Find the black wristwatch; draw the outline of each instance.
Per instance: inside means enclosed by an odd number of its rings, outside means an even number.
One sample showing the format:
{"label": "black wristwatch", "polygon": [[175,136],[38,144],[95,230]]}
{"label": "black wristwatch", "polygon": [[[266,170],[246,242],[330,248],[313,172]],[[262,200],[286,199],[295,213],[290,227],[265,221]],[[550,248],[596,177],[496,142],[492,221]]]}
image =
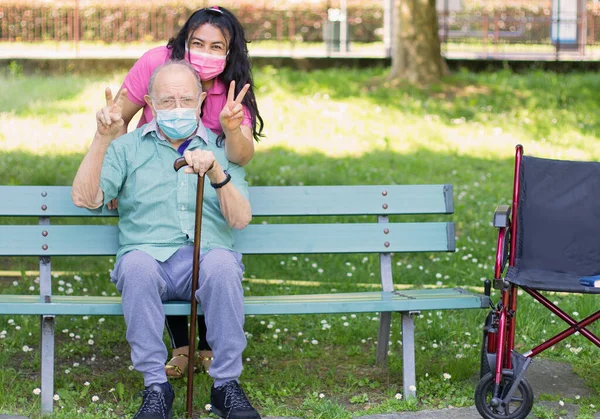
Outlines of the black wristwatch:
{"label": "black wristwatch", "polygon": [[218,189],[221,188],[231,181],[231,175],[226,171],[228,170],[224,170],[224,173],[226,176],[225,180],[219,183],[212,183],[211,181],[211,185],[214,189]]}

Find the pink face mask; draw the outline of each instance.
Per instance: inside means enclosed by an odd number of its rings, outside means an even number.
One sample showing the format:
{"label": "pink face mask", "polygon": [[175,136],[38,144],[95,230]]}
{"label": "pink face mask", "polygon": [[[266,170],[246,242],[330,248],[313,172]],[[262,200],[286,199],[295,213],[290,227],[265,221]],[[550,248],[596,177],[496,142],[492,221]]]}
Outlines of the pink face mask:
{"label": "pink face mask", "polygon": [[200,52],[193,52],[186,49],[186,56],[189,60],[191,65],[194,67],[202,81],[210,80],[216,77],[223,72],[226,64],[226,56],[221,56]]}

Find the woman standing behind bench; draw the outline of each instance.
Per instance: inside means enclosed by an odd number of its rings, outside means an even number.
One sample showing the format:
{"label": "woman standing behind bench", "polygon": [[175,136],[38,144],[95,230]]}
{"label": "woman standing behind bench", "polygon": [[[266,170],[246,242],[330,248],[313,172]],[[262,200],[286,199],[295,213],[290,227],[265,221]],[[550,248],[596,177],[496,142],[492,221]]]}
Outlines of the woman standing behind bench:
{"label": "woman standing behind bench", "polygon": [[[139,110],[144,109],[138,127],[152,120],[152,110],[145,104],[144,97],[147,93],[150,76],[155,68],[169,60],[187,60],[197,71],[207,96],[202,105],[201,118],[204,125],[218,135],[218,146],[224,145],[227,158],[234,163],[245,165],[252,159],[254,152],[253,139],[258,141],[262,135],[263,124],[255,99],[251,69],[244,30],[237,18],[227,9],[220,7],[202,8],[193,13],[174,38],[169,39],[167,46],[154,48],[146,52],[134,65],[125,78],[122,88],[128,89],[122,111],[124,125],[122,134],[126,133],[128,123]],[[165,367],[167,375],[174,378],[183,377],[188,365],[188,325],[186,316],[166,316],[166,322],[173,348],[173,357]],[[212,360],[212,350],[206,340],[206,327],[203,316],[198,316],[199,354],[203,367],[207,372]],[[241,93],[244,98],[241,104],[231,109],[227,105],[227,94],[230,87],[235,90],[235,98]]]}

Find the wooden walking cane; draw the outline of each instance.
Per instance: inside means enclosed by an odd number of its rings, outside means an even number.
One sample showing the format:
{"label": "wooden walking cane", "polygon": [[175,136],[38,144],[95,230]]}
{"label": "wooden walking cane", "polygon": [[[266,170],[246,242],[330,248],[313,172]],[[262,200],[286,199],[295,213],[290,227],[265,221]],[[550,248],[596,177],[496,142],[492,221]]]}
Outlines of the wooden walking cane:
{"label": "wooden walking cane", "polygon": [[[193,383],[194,361],[196,335],[197,313],[197,302],[195,296],[198,287],[199,275],[199,268],[201,237],[201,232],[202,212],[204,188],[204,175],[199,175],[197,186],[195,219],[194,242],[194,254],[192,279],[190,333],[189,343],[188,362],[187,402],[187,414],[191,419],[193,410]],[[174,169],[177,171],[188,164],[183,156],[174,161]],[[212,164],[207,171],[213,167]]]}

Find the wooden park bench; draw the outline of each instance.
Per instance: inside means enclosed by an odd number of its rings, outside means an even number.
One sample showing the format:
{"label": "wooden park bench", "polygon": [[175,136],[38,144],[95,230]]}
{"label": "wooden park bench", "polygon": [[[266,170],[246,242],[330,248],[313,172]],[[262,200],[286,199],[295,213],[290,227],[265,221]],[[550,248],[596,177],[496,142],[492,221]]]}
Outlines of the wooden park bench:
{"label": "wooden park bench", "polygon": [[[387,185],[383,186],[308,186],[250,187],[250,196],[254,217],[279,217],[301,216],[301,222],[290,224],[257,223],[235,232],[236,250],[246,255],[283,254],[380,254],[381,291],[303,295],[252,296],[245,298],[245,313],[249,315],[269,315],[380,312],[377,354],[377,364],[383,365],[387,359],[392,312],[400,312],[402,320],[403,381],[405,397],[415,396],[414,313],[425,310],[484,308],[490,306],[487,297],[470,293],[462,289],[430,289],[394,290],[391,253],[414,252],[455,252],[455,234],[453,221],[413,222],[389,222],[390,215],[453,214],[452,185]],[[54,325],[56,315],[123,315],[119,297],[97,296],[52,295],[51,256],[114,256],[118,248],[117,225],[97,225],[50,224],[54,217],[91,218],[99,215],[72,205],[69,186],[0,186],[0,257],[39,256],[40,295],[18,295],[0,294],[0,314],[41,316],[41,400],[43,413],[52,411],[54,388]],[[185,315],[191,313],[188,302],[169,302],[164,305],[166,314]],[[38,217],[39,225],[26,224],[22,217]],[[359,218],[353,217],[352,222],[340,222],[340,216],[364,216]],[[117,217],[115,211],[102,216]]]}

